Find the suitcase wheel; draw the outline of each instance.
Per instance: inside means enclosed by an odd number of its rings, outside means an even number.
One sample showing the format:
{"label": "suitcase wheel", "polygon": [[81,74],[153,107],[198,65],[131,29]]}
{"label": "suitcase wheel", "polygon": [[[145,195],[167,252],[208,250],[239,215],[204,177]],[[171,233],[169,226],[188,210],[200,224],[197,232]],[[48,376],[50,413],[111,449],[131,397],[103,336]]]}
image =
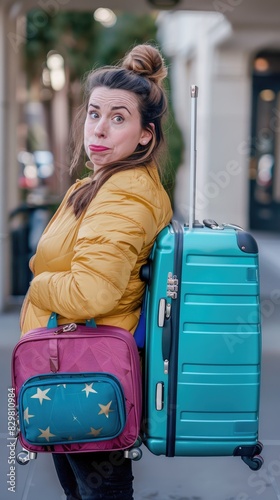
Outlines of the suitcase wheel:
{"label": "suitcase wheel", "polygon": [[16,457],[16,461],[21,465],[25,465],[30,462],[29,461],[37,458],[37,453],[35,452],[29,451],[23,448],[17,455]]}
{"label": "suitcase wheel", "polygon": [[132,451],[132,460],[137,461],[141,459],[142,457],[142,450],[141,450],[138,448],[134,448],[130,451]]}
{"label": "suitcase wheel", "polygon": [[139,448],[132,448],[128,450],[125,450],[124,454],[125,458],[132,459],[130,460],[136,461],[140,460],[142,456],[142,450]]}
{"label": "suitcase wheel", "polygon": [[259,455],[256,456],[251,458],[243,456],[241,457],[244,462],[248,465],[250,469],[255,471],[259,470],[262,466],[264,462],[263,458]]}
{"label": "suitcase wheel", "polygon": [[263,447],[263,445],[259,440],[256,445],[256,447],[255,451],[256,455],[260,455],[260,452],[261,454]]}
{"label": "suitcase wheel", "polygon": [[30,462],[29,452],[26,450],[22,450],[22,451],[18,453],[16,457],[16,461],[21,465],[25,465]]}
{"label": "suitcase wheel", "polygon": [[264,462],[263,458],[260,454],[263,448],[263,444],[259,441],[254,445],[246,446],[239,446],[235,448],[233,455],[236,456],[240,456],[244,463],[248,465],[250,469],[255,471],[259,470],[262,466]]}

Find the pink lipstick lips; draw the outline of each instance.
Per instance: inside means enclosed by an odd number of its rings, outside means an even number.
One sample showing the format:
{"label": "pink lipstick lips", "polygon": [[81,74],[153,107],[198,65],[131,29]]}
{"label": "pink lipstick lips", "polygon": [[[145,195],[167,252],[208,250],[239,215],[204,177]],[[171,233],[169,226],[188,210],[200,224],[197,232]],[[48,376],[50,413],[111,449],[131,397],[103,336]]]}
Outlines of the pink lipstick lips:
{"label": "pink lipstick lips", "polygon": [[90,151],[95,152],[102,152],[107,150],[110,149],[104,146],[98,145],[94,145],[94,144],[89,146]]}

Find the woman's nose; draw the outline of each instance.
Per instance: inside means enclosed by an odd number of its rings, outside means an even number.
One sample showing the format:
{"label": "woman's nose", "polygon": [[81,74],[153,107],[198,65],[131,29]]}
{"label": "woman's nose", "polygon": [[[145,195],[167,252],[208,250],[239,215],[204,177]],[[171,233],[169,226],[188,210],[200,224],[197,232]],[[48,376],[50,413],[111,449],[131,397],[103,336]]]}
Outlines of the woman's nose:
{"label": "woman's nose", "polygon": [[102,119],[96,124],[94,132],[97,137],[102,137],[106,135],[106,125],[104,121]]}

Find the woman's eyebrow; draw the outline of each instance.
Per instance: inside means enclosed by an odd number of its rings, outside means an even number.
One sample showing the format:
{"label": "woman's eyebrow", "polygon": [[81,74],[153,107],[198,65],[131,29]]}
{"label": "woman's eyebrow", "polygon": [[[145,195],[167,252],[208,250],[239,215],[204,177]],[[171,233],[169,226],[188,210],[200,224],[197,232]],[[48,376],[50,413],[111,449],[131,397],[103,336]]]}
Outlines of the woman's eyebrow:
{"label": "woman's eyebrow", "polygon": [[[131,116],[131,113],[127,107],[123,105],[119,105],[121,106],[114,106],[111,108],[113,111],[121,109],[126,109],[126,110]],[[99,110],[100,110],[100,106],[96,104],[91,103],[90,102],[88,107],[93,107]]]}
{"label": "woman's eyebrow", "polygon": [[119,106],[113,106],[112,109],[113,110],[126,109],[129,114],[131,115],[131,113],[127,107],[123,105]]}

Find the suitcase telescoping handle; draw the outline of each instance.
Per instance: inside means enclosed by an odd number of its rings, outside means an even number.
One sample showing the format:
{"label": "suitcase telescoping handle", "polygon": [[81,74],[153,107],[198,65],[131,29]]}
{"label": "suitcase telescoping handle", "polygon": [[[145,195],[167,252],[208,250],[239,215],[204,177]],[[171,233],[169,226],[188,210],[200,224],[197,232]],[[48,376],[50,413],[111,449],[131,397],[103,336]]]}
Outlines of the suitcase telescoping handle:
{"label": "suitcase telescoping handle", "polygon": [[191,230],[195,223],[195,215],[196,181],[196,162],[197,152],[196,147],[197,125],[197,107],[198,87],[195,85],[191,85],[190,89],[191,97],[191,125],[190,148],[190,193],[189,216],[189,229]]}

